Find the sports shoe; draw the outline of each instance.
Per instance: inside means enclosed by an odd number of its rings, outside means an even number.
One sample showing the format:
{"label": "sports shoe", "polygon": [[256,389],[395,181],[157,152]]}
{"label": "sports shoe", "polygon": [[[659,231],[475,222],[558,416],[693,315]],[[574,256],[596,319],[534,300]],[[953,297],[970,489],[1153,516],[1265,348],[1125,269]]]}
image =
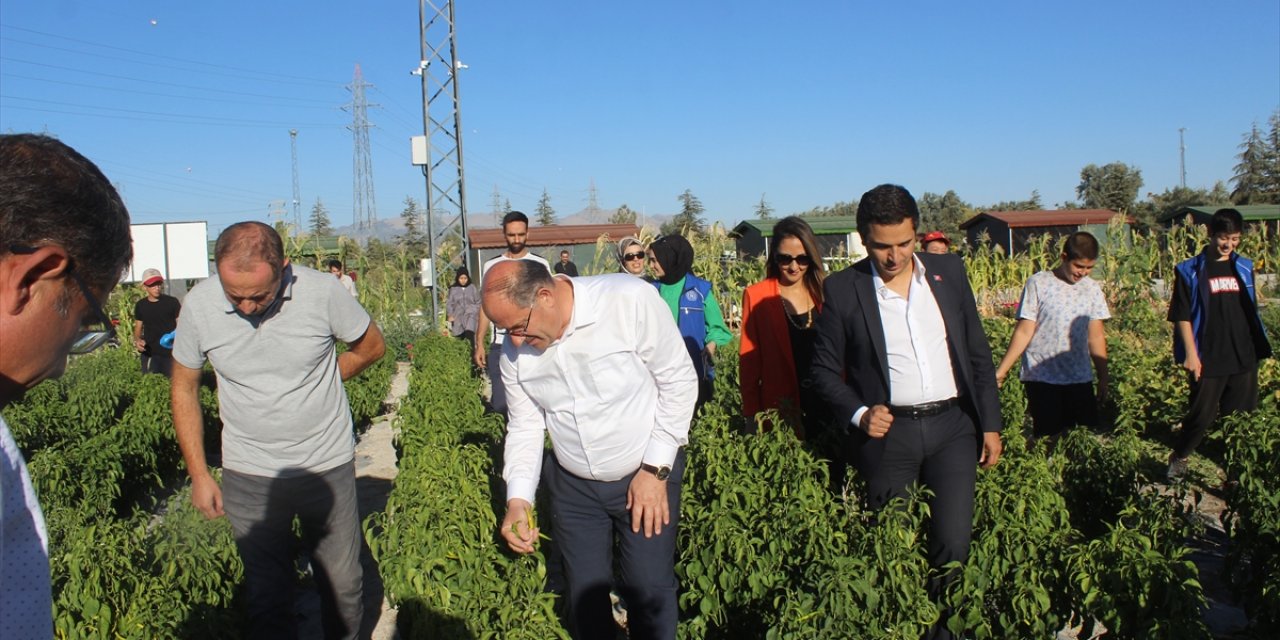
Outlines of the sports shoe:
{"label": "sports shoe", "polygon": [[1188,459],[1171,456],[1166,476],[1170,482],[1178,480],[1184,477],[1188,471]]}

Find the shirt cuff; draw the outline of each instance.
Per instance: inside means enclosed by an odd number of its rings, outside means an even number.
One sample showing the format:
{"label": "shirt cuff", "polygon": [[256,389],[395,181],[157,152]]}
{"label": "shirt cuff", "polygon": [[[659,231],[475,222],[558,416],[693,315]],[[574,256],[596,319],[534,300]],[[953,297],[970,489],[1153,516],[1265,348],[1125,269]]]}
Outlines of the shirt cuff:
{"label": "shirt cuff", "polygon": [[507,501],[516,498],[525,500],[531,504],[534,504],[538,482],[530,479],[514,479],[507,482]]}
{"label": "shirt cuff", "polygon": [[642,459],[644,463],[659,467],[664,466],[673,466],[679,450],[679,447],[670,445],[656,440],[650,440]]}
{"label": "shirt cuff", "polygon": [[861,429],[860,423],[863,415],[869,410],[869,406],[862,406],[854,413],[850,423],[855,429]]}

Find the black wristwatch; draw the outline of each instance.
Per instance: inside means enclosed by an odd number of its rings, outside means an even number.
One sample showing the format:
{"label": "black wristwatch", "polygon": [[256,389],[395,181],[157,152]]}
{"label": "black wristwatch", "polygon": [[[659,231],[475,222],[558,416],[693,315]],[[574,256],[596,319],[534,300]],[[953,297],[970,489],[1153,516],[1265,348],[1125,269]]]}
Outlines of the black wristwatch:
{"label": "black wristwatch", "polygon": [[642,470],[650,472],[660,481],[666,481],[670,474],[672,468],[668,465],[655,466],[643,462],[640,467]]}

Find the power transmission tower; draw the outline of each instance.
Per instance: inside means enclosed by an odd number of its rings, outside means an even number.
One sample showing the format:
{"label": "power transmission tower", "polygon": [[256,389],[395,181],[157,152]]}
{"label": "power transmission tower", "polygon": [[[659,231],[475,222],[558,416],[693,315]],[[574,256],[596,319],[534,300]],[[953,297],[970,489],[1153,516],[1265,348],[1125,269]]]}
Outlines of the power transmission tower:
{"label": "power transmission tower", "polygon": [[600,222],[601,213],[598,204],[598,194],[597,189],[594,183],[594,178],[591,178],[589,183],[588,196],[587,218],[588,222],[595,223]]}
{"label": "power transmission tower", "polygon": [[500,215],[503,211],[502,204],[502,197],[498,187],[495,183],[491,196],[491,210],[495,217],[500,217]]}
{"label": "power transmission tower", "polygon": [[300,189],[298,172],[297,151],[296,141],[298,133],[296,129],[290,129],[291,146],[292,168],[293,222],[297,233],[303,229],[300,209]]}
{"label": "power transmission tower", "polygon": [[427,190],[427,216],[432,258],[436,257],[436,241],[456,235],[457,245],[447,247],[450,255],[442,256],[452,262],[460,257],[463,266],[469,266],[468,233],[458,71],[467,68],[457,57],[456,35],[453,0],[419,0],[420,34],[420,55],[419,68],[413,72],[421,77],[423,109],[423,125],[427,156],[422,164]]}
{"label": "power transmission tower", "polygon": [[347,88],[352,94],[352,102],[342,108],[351,111],[353,118],[349,128],[353,133],[354,143],[353,166],[353,221],[357,230],[372,229],[377,220],[372,163],[368,131],[371,127],[367,115],[368,104],[365,97],[365,88],[371,86],[363,81],[360,65],[356,63],[353,81]]}

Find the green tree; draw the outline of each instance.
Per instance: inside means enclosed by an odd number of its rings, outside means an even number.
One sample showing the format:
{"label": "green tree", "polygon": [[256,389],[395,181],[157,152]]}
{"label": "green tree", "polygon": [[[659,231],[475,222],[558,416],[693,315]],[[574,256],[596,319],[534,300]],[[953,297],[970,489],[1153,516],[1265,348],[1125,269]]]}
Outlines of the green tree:
{"label": "green tree", "polygon": [[624,203],[617,208],[611,216],[609,220],[611,224],[635,224],[638,216],[634,210],[630,209],[628,205]]}
{"label": "green tree", "polygon": [[858,200],[850,202],[839,201],[832,205],[828,206],[816,206],[808,210],[794,214],[803,217],[812,217],[855,216],[858,205]]}
{"label": "green tree", "polygon": [[1264,158],[1265,190],[1268,202],[1273,204],[1280,203],[1280,109],[1277,109],[1269,119],[1270,129],[1266,143]]}
{"label": "green tree", "polygon": [[319,237],[327,237],[332,235],[331,221],[326,208],[318,196],[314,205],[313,205],[309,219],[309,229],[312,234]]}
{"label": "green tree", "polygon": [[536,207],[536,219],[539,225],[544,226],[554,225],[556,222],[556,214],[554,209],[550,203],[550,197],[545,187]]}
{"label": "green tree", "polygon": [[1185,207],[1227,205],[1231,204],[1230,195],[1220,180],[1212,190],[1197,188],[1175,187],[1167,189],[1161,193],[1149,193],[1146,201],[1137,203],[1131,213],[1140,225],[1149,228],[1155,227],[1163,217]]}
{"label": "green tree", "polygon": [[1233,203],[1242,205],[1267,203],[1266,190],[1268,181],[1267,170],[1267,142],[1256,123],[1255,123],[1240,145],[1239,163],[1234,167],[1235,173],[1231,180],[1234,187],[1231,196]]}
{"label": "green tree", "polygon": [[410,255],[418,257],[426,256],[428,244],[427,238],[422,228],[422,213],[419,209],[418,204],[413,198],[407,196],[404,201],[404,208],[400,214],[404,227],[404,232],[396,237],[397,243],[405,249]]}
{"label": "green tree", "polygon": [[774,208],[768,204],[765,198],[765,194],[762,193],[761,198],[755,209],[755,214],[759,219],[764,220],[771,218],[774,212]]}
{"label": "green tree", "polygon": [[705,229],[705,221],[702,217],[705,209],[698,198],[689,188],[676,198],[681,204],[681,211],[669,221],[661,226],[661,231],[664,235],[676,233],[682,234],[692,231],[701,234]]}
{"label": "green tree", "polygon": [[1255,123],[1240,146],[1239,162],[1234,168],[1235,174],[1232,179],[1234,188],[1231,194],[1233,203],[1242,205],[1255,204],[1273,204],[1280,203],[1280,109],[1269,118],[1270,130],[1265,136]]}
{"label": "green tree", "polygon": [[918,197],[917,203],[921,216],[922,230],[939,230],[950,236],[956,236],[960,234],[960,224],[974,214],[973,206],[962,200],[953,190],[949,190],[944,194],[940,195],[935,193],[927,192]]}
{"label": "green tree", "polygon": [[1076,189],[1076,194],[1085,208],[1102,208],[1124,213],[1129,212],[1133,207],[1143,183],[1140,170],[1121,162],[1114,162],[1101,166],[1090,164],[1081,169],[1080,182]]}
{"label": "green tree", "polygon": [[976,208],[980,211],[1035,211],[1044,209],[1040,194],[1037,190],[1033,190],[1030,195],[1030,198],[1025,200],[1003,201],[984,207]]}

